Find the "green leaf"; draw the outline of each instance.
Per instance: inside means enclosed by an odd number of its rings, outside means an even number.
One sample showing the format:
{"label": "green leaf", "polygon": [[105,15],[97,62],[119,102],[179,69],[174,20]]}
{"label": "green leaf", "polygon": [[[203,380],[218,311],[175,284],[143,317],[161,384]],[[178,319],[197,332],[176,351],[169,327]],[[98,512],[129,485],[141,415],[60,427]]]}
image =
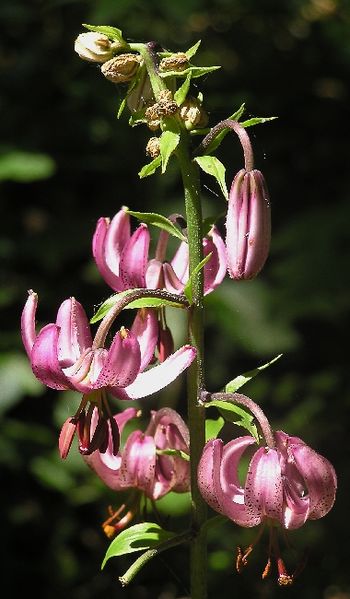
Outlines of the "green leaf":
{"label": "green leaf", "polygon": [[[165,299],[157,298],[140,298],[129,303],[124,309],[137,309],[150,307],[157,308],[163,307],[184,308],[184,304]],[[106,316],[106,315],[114,306],[117,302],[127,295],[134,292],[136,289],[131,289],[113,295],[104,302],[99,308],[94,316],[90,319],[90,323],[93,324],[99,321]]]}
{"label": "green leaf", "polygon": [[121,101],[117,114],[117,118],[118,120],[121,116],[125,108],[126,104],[126,97]]}
{"label": "green leaf", "polygon": [[184,452],[184,451],[176,449],[166,449],[160,450],[162,449],[157,449],[156,451],[157,455],[167,455],[172,456],[179,457],[185,460],[186,461],[190,461],[190,457],[189,454]]}
{"label": "green leaf", "polygon": [[279,354],[273,359],[267,363],[236,377],[236,378],[226,384],[225,389],[225,393],[235,393],[239,389],[262,371],[278,360],[283,354]]}
{"label": "green leaf", "polygon": [[127,213],[135,217],[142,222],[151,225],[155,226],[166,231],[170,234],[174,236],[182,241],[187,241],[186,237],[185,237],[174,223],[164,216],[156,213],[144,213],[128,210],[127,209]]}
{"label": "green leaf", "polygon": [[10,180],[18,182],[25,183],[49,178],[54,174],[56,167],[54,160],[46,154],[28,152],[17,150],[12,150],[0,156],[0,181]]}
{"label": "green leaf", "polygon": [[210,259],[212,255],[212,252],[210,252],[193,270],[184,288],[183,292],[184,294],[187,298],[190,304],[192,303],[193,294],[192,289],[193,285],[193,281],[194,279],[200,271]]}
{"label": "green leaf", "polygon": [[226,200],[228,199],[228,192],[226,184],[225,177],[226,170],[223,164],[214,156],[199,156],[194,159],[200,167],[204,172],[211,175],[215,177]]}
{"label": "green leaf", "polygon": [[197,78],[205,75],[222,67],[219,66],[203,67],[191,66],[182,71],[172,71],[160,72],[159,74],[162,78],[175,77],[184,77],[191,73],[191,78]]}
{"label": "green leaf", "polygon": [[140,178],[144,178],[153,174],[159,166],[161,166],[162,162],[162,158],[160,155],[157,157],[149,163],[143,166],[141,170],[138,174]]}
{"label": "green leaf", "polygon": [[228,421],[233,423],[244,428],[256,439],[257,443],[259,443],[259,436],[256,425],[253,424],[254,416],[245,410],[241,407],[229,401],[214,400],[207,403],[204,403],[204,407],[217,407],[222,416]]}
{"label": "green leaf", "polygon": [[217,437],[223,427],[225,423],[224,417],[220,416],[219,415],[218,419],[206,419],[205,424],[205,438],[206,442]]}
{"label": "green leaf", "polygon": [[114,41],[117,41],[122,44],[128,45],[123,38],[122,32],[120,29],[110,26],[97,26],[86,24],[82,24],[82,26],[91,31],[101,33],[105,35],[110,39]]}
{"label": "green leaf", "polygon": [[185,80],[175,93],[174,95],[174,99],[178,106],[181,106],[184,101],[186,98],[190,87],[191,77],[191,73],[189,73],[186,78]]}
{"label": "green leaf", "polygon": [[240,123],[241,125],[242,126],[246,128],[254,125],[261,124],[262,124],[269,121],[277,119],[279,117],[254,117],[252,118],[247,120]]}
{"label": "green leaf", "polygon": [[196,53],[201,43],[201,40],[200,40],[185,52],[187,59],[190,60]]}
{"label": "green leaf", "polygon": [[161,135],[159,139],[160,145],[160,152],[162,163],[162,173],[164,174],[166,170],[169,160],[171,156],[177,147],[179,143],[180,139],[180,131],[178,125],[174,119],[167,119],[164,123],[164,130]]}
{"label": "green leaf", "polygon": [[176,536],[174,533],[162,529],[158,524],[150,522],[144,522],[130,527],[120,532],[116,538],[111,542],[100,568],[103,569],[106,563],[110,558],[132,553],[135,552],[157,547],[159,544]]}

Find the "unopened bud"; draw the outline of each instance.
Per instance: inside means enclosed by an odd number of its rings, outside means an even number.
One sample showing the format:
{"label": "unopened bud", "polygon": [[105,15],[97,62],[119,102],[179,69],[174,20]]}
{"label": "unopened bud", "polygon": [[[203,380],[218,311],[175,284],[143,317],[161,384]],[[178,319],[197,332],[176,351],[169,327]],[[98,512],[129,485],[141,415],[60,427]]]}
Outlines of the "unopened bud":
{"label": "unopened bud", "polygon": [[237,173],[232,184],[229,196],[226,224],[226,238],[227,264],[230,277],[237,280],[254,278],[260,271],[264,265],[269,252],[271,233],[271,217],[269,197],[264,178],[261,172],[257,170],[247,171],[243,169]]}
{"label": "unopened bud", "polygon": [[159,127],[161,118],[170,116],[175,114],[178,110],[178,106],[174,100],[172,94],[170,90],[163,90],[159,95],[158,101],[147,108],[145,112],[145,115],[147,122],[148,127],[152,130],[155,130]]}
{"label": "unopened bud", "polygon": [[200,128],[206,126],[208,122],[208,115],[201,106],[200,102],[195,98],[187,98],[183,103],[180,108],[179,114],[187,130],[191,130],[195,128]]}
{"label": "unopened bud", "polygon": [[155,158],[159,156],[160,152],[160,142],[158,137],[151,137],[148,142],[146,146],[146,154],[152,158],[154,159]]}
{"label": "unopened bud", "polygon": [[180,72],[184,70],[189,66],[189,62],[187,57],[185,53],[180,52],[171,55],[162,59],[159,65],[159,69],[164,72],[171,71]]}
{"label": "unopened bud", "polygon": [[111,59],[113,55],[113,45],[107,36],[101,33],[90,31],[79,35],[75,40],[74,49],[81,58],[88,61],[93,62],[103,63]]}
{"label": "unopened bud", "polygon": [[101,68],[101,71],[108,80],[114,83],[120,83],[129,82],[135,75],[139,67],[141,58],[138,55],[130,53],[125,53],[114,57],[103,64]]}

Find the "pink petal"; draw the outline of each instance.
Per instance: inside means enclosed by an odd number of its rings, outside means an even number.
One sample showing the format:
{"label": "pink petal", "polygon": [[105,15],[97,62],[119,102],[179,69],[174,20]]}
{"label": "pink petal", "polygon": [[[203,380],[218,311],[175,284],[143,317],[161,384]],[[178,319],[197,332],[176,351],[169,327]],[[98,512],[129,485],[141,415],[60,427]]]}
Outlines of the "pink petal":
{"label": "pink petal", "polygon": [[95,389],[109,386],[126,387],[134,381],[140,369],[141,358],[140,347],[136,337],[132,332],[123,328],[116,333],[103,365],[102,369],[93,385]]}
{"label": "pink petal", "polygon": [[35,318],[38,300],[37,294],[31,290],[29,290],[27,299],[21,315],[21,331],[22,339],[24,346],[29,358],[31,357],[31,353],[36,337],[35,322]]}
{"label": "pink petal", "polygon": [[196,356],[196,349],[188,344],[179,349],[162,363],[138,375],[133,383],[124,389],[129,399],[136,399],[150,395],[165,387],[175,380],[192,362]]}
{"label": "pink petal", "polygon": [[[115,291],[122,291],[124,288],[123,282],[119,276],[119,264],[115,271],[112,270],[107,262],[106,253],[106,239],[110,224],[109,219],[101,217],[98,221],[93,238],[92,247],[93,255],[98,269],[105,282]],[[108,259],[112,262],[110,254]]]}
{"label": "pink petal", "polygon": [[226,274],[227,267],[226,258],[226,247],[224,242],[216,227],[214,225],[209,233],[209,237],[204,239],[203,242],[204,256],[206,256],[212,251],[212,256],[209,261],[204,267],[204,294],[207,294],[214,290],[219,285],[220,285]]}
{"label": "pink petal", "polygon": [[59,328],[54,324],[48,324],[42,329],[37,337],[32,350],[31,356],[32,368],[35,375],[42,383],[51,388],[59,390],[65,390],[74,388],[69,381],[63,372],[58,359],[58,350]]}
{"label": "pink petal", "polygon": [[[227,265],[229,273],[232,278],[240,278],[244,275],[245,245],[245,236],[248,210],[246,189],[244,189],[244,178],[246,173],[245,169],[241,169],[236,175],[233,181],[229,195],[228,208],[226,222],[226,237],[227,259]],[[242,240],[242,230],[244,231]]]}
{"label": "pink petal", "polygon": [[250,181],[250,190],[251,196],[249,222],[249,234],[247,240],[247,248],[245,268],[246,270],[246,279],[256,275],[262,268],[267,258],[269,251],[271,235],[271,227],[270,204],[269,196],[264,179],[260,171],[255,170],[251,172]]}
{"label": "pink petal", "polygon": [[142,223],[129,239],[124,248],[121,256],[120,265],[120,273],[123,283],[125,289],[134,288],[145,288],[145,275],[148,258],[148,253],[150,241],[150,234],[147,225]]}
{"label": "pink petal", "polygon": [[163,273],[163,266],[162,262],[156,259],[151,259],[148,263],[146,272],[145,276],[146,288],[150,289],[164,288]]}
{"label": "pink petal", "polygon": [[214,510],[226,516],[225,507],[220,502],[216,492],[216,486],[214,482],[214,472],[220,472],[220,468],[222,456],[223,443],[221,439],[213,439],[206,443],[199,462],[197,476],[199,489],[202,496],[208,505]]}
{"label": "pink petal", "polygon": [[176,294],[182,293],[184,288],[184,284],[179,278],[174,271],[172,265],[168,263],[163,263],[163,270],[164,286],[168,292]]}
{"label": "pink petal", "polygon": [[180,281],[184,284],[187,282],[189,275],[189,255],[188,244],[185,242],[181,242],[173,258],[170,263],[174,272]]}
{"label": "pink petal", "polygon": [[310,510],[309,519],[317,519],[326,515],[333,506],[335,499],[337,487],[337,479],[335,471],[331,463],[325,458],[306,445],[297,444],[289,446],[298,469],[305,481],[310,500]]}
{"label": "pink petal", "polygon": [[68,367],[75,363],[86,349],[92,346],[92,339],[90,329],[89,322],[84,309],[80,303],[73,298],[64,301],[61,305],[57,313],[56,324],[60,329],[58,348],[58,357],[62,368]]}
{"label": "pink petal", "polygon": [[149,436],[145,436],[141,431],[135,431],[129,435],[125,444],[122,456],[122,460],[120,470],[120,479],[124,487],[136,487],[144,491],[148,496],[152,496],[156,459],[156,450],[153,438]]}
{"label": "pink petal", "polygon": [[131,329],[132,332],[135,336],[139,344],[141,353],[141,361],[139,370],[142,371],[147,367],[153,358],[158,339],[158,324],[157,311],[152,309],[141,309],[138,310]]}
{"label": "pink petal", "polygon": [[252,516],[261,517],[265,516],[277,520],[282,523],[283,491],[283,486],[281,469],[277,450],[263,447],[256,451],[251,460],[248,470],[245,486],[245,503],[247,510]]}
{"label": "pink petal", "polygon": [[176,449],[188,449],[190,441],[189,431],[187,426],[180,415],[176,411],[171,408],[166,407],[152,412],[150,422],[144,434],[155,436],[158,427],[159,428],[171,425],[175,426],[180,436],[183,440],[184,446],[176,444],[177,445],[171,446]]}
{"label": "pink petal", "polygon": [[104,252],[106,264],[114,274],[119,275],[120,271],[120,262],[123,249],[129,240],[130,238],[130,217],[125,208],[122,208],[113,218],[109,225],[106,236],[105,243]]}

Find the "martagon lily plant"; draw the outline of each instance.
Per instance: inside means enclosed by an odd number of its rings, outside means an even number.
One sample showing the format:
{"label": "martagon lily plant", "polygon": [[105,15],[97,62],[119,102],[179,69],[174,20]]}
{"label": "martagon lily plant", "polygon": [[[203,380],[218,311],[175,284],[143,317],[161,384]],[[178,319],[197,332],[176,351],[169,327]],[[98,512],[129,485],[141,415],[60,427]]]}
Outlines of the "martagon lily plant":
{"label": "martagon lily plant", "polygon": [[[111,295],[90,318],[79,301],[73,297],[62,299],[55,320],[39,329],[36,323],[38,294],[30,289],[21,317],[22,340],[35,376],[45,385],[57,391],[74,390],[81,399],[77,410],[63,422],[57,445],[62,459],[66,459],[75,441],[83,461],[116,496],[117,509],[112,509],[102,528],[111,542],[102,565],[111,558],[141,550],[141,554],[119,579],[123,586],[129,584],[148,561],[168,548],[186,544],[190,547],[189,574],[192,599],[207,598],[207,557],[206,536],[208,527],[226,518],[238,526],[259,529],[246,548],[237,547],[236,569],[240,573],[248,565],[248,556],[266,529],[268,534],[267,560],[261,578],[275,574],[279,586],[291,585],[304,564],[302,558],[287,570],[279,540],[289,529],[298,529],[308,521],[322,518],[333,508],[338,481],[332,464],[298,437],[273,428],[257,403],[236,391],[278,358],[229,382],[218,393],[206,391],[204,352],[204,297],[215,292],[227,275],[235,286],[258,275],[268,258],[271,234],[271,205],[264,175],[254,167],[253,149],[246,129],[274,118],[259,117],[242,120],[244,104],[224,121],[210,125],[197,80],[220,67],[193,65],[199,42],[185,52],[169,52],[154,42],[144,43],[128,42],[117,27],[84,25],[86,31],[78,35],[74,46],[79,58],[99,65],[101,75],[125,92],[117,117],[128,111],[130,126],[143,125],[150,134],[145,150],[150,159],[139,171],[140,178],[166,172],[170,160],[177,160],[184,190],[183,214],[164,215],[151,212],[135,212],[120,204],[112,215],[97,215],[92,238],[92,257]],[[152,504],[157,519],[156,502],[169,493],[190,493],[190,523],[183,531],[165,529],[159,521],[145,521],[141,505]],[[185,417],[167,405],[150,411],[147,426],[142,413],[147,411],[147,400],[187,372],[187,411]],[[214,154],[229,132],[237,136],[243,151],[243,168],[239,169],[228,192],[225,167]],[[202,219],[201,172],[214,176],[221,191],[223,200],[216,218]],[[186,316],[188,336],[182,346],[176,348],[172,329],[167,320],[168,308],[181,310]],[[225,442],[218,437],[226,421],[238,423],[248,433]],[[123,323],[124,310],[136,310],[129,329]],[[208,406],[219,411],[218,420],[206,419]],[[209,518],[209,510],[220,513]],[[157,240],[151,237],[158,228]]]}

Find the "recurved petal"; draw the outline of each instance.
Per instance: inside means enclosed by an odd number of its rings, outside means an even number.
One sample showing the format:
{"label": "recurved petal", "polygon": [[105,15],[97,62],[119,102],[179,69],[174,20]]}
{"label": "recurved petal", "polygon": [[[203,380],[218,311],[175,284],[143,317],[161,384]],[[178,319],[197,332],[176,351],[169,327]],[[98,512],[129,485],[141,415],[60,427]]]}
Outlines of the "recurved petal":
{"label": "recurved petal", "polygon": [[252,458],[248,469],[245,486],[245,503],[248,513],[254,516],[261,517],[265,516],[277,520],[282,523],[283,493],[283,486],[281,468],[278,453],[276,449],[262,447],[256,451]]}
{"label": "recurved petal", "polygon": [[181,242],[173,258],[170,263],[174,272],[180,281],[184,284],[187,282],[189,275],[189,255],[188,244],[185,242]]}
{"label": "recurved petal", "polygon": [[119,274],[119,262],[121,249],[118,245],[115,251],[119,253],[113,260],[110,245],[108,245],[109,249],[108,256],[110,262],[112,266],[109,265],[107,261],[106,250],[106,240],[110,225],[110,219],[102,217],[98,220],[93,237],[92,246],[92,250],[96,265],[101,275],[107,284],[115,291],[121,291],[125,288]]}
{"label": "recurved petal", "polygon": [[38,296],[33,290],[29,290],[27,299],[21,315],[21,331],[22,339],[24,346],[29,358],[31,358],[31,352],[36,338],[35,321],[36,312],[38,300]]}
{"label": "recurved petal", "polygon": [[131,329],[132,332],[136,337],[140,347],[141,357],[140,367],[139,370],[142,371],[148,366],[154,356],[155,351],[158,339],[158,322],[156,310],[150,309],[142,309],[138,310]]}
{"label": "recurved petal", "polygon": [[41,330],[34,343],[31,354],[31,363],[34,374],[42,383],[51,388],[58,390],[67,390],[73,387],[63,372],[58,359],[58,349],[59,327],[54,324],[48,324]]}
{"label": "recurved petal", "polygon": [[290,450],[293,456],[296,465],[306,484],[310,501],[310,512],[308,517],[311,519],[317,519],[326,515],[333,506],[335,500],[337,488],[337,477],[333,466],[326,458],[316,452],[308,446],[303,444],[290,445]]}
{"label": "recurved petal", "polygon": [[154,481],[156,458],[156,449],[154,441],[151,436],[147,436],[140,431],[134,431],[129,436],[125,444],[122,456],[122,460],[120,470],[120,478],[124,487],[136,487],[144,491],[148,496],[152,495]]}
{"label": "recurved petal", "polygon": [[226,516],[225,508],[220,501],[217,495],[216,489],[217,487],[217,478],[215,477],[215,473],[220,473],[223,447],[223,443],[221,439],[213,439],[206,443],[199,462],[197,475],[198,485],[201,494],[204,499],[212,509]]}
{"label": "recurved petal", "polygon": [[121,254],[130,237],[130,217],[125,208],[120,209],[111,221],[107,230],[104,250],[105,260],[107,265],[114,274],[118,275],[120,266]]}
{"label": "recurved petal", "polygon": [[[187,426],[179,414],[171,408],[165,407],[157,411],[153,411],[151,417],[150,422],[145,432],[146,434],[154,436],[157,435],[157,430],[167,427],[172,426],[167,432],[167,439],[168,447],[187,450],[190,442],[189,431]],[[175,431],[176,434],[171,434],[171,431]],[[160,445],[156,442],[157,446],[160,447]]]}
{"label": "recurved petal", "polygon": [[145,276],[148,259],[148,255],[150,240],[150,234],[146,224],[141,223],[125,245],[121,255],[120,264],[120,275],[125,289],[138,288],[145,288]]}
{"label": "recurved petal", "polygon": [[226,248],[223,240],[216,227],[213,225],[208,237],[203,240],[203,244],[204,256],[206,256],[210,253],[212,253],[211,257],[204,267],[204,293],[207,294],[214,290],[222,281],[225,277],[227,268],[226,253]]}
{"label": "recurved petal", "polygon": [[164,286],[168,292],[176,294],[182,293],[184,288],[184,284],[177,275],[174,270],[171,264],[167,263],[163,263],[163,270]]}
{"label": "recurved petal", "polygon": [[61,305],[57,313],[56,324],[60,329],[58,344],[58,357],[62,368],[68,368],[77,361],[86,349],[92,346],[92,339],[90,329],[89,322],[84,309],[80,303],[73,297],[64,301]]}
{"label": "recurved petal", "polygon": [[162,363],[146,371],[141,373],[136,377],[135,381],[124,389],[129,399],[136,399],[150,395],[165,387],[176,379],[192,362],[196,356],[196,349],[188,344],[179,349]]}
{"label": "recurved petal", "polygon": [[96,380],[93,384],[93,388],[97,389],[104,387],[126,387],[134,381],[140,369],[141,358],[140,347],[136,336],[130,331],[123,327],[116,334],[106,357],[102,368]]}

